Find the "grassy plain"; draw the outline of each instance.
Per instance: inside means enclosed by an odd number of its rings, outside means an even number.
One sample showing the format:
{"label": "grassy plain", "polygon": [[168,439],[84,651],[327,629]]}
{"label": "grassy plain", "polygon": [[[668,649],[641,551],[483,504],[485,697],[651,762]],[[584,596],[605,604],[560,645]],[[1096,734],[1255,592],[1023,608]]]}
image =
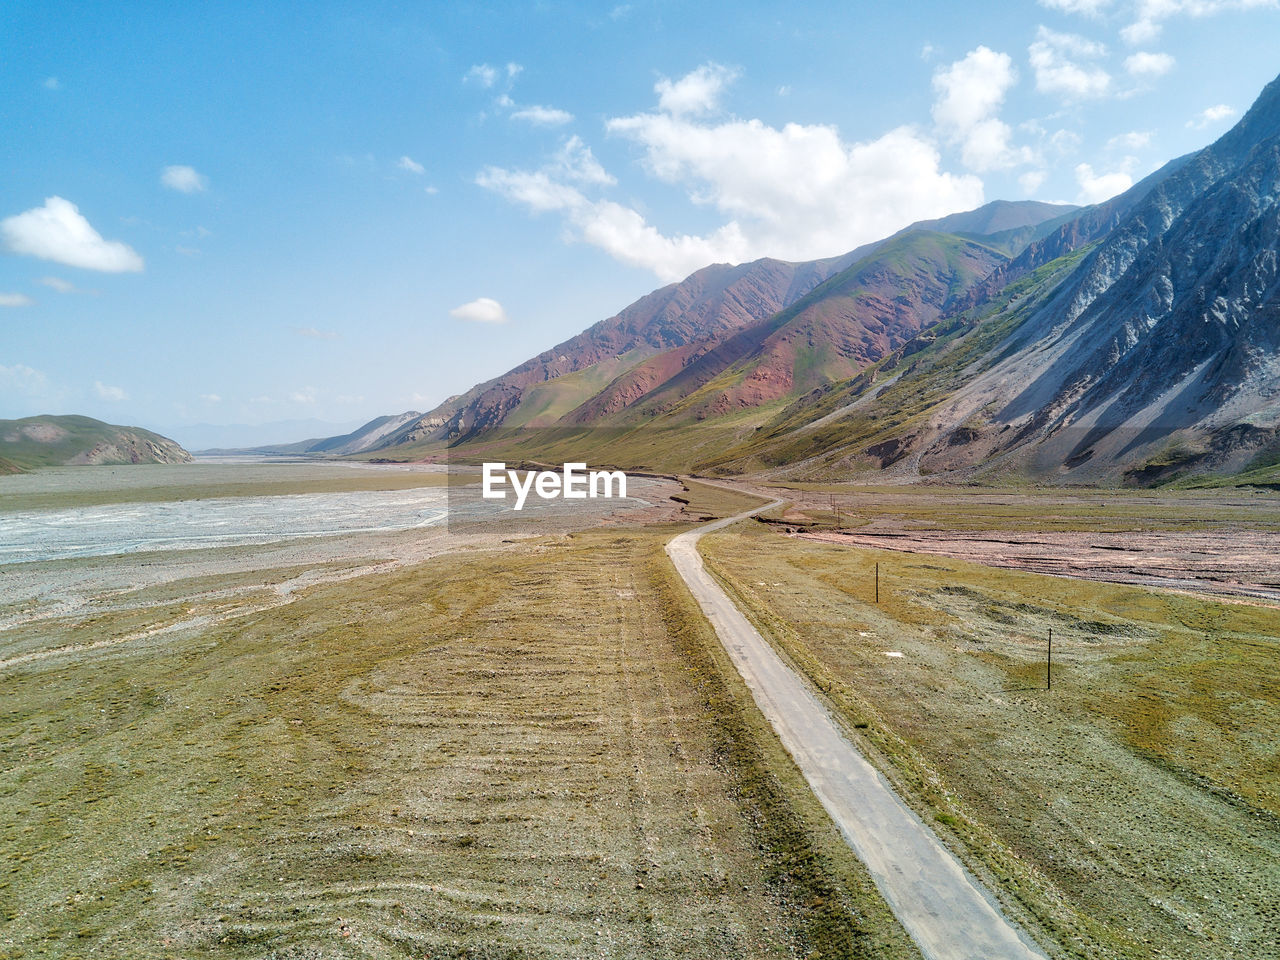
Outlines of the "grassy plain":
{"label": "grassy plain", "polygon": [[[1084,958],[1265,958],[1280,954],[1280,611],[1270,607],[988,567],[956,560],[811,542],[748,522],[703,540],[708,565],[770,639],[825,692],[856,740],[916,807],[1028,925],[1062,945],[1066,955]],[[968,523],[943,501],[930,521],[925,496],[908,495],[921,523]],[[1174,505],[1169,516],[1157,509],[1146,525],[1195,522]],[[1098,523],[1136,523],[1130,503]],[[1053,630],[1053,685],[1045,690],[1048,628]],[[1051,522],[1064,508],[1042,505],[1041,518]],[[874,564],[880,566],[880,603],[874,603]]]}
{"label": "grassy plain", "polygon": [[[671,527],[601,529],[439,557],[393,571],[300,589],[288,604],[95,649],[74,650],[6,667],[0,727],[0,910],[0,956],[25,957],[917,957],[916,953],[772,736],[661,552]],[[181,613],[211,583],[196,578],[147,591],[150,613],[105,604],[95,617],[46,628],[45,643],[60,648],[76,629],[106,636]],[[702,510],[737,505],[737,495],[694,488]],[[27,653],[39,639],[29,632],[9,639]],[[256,572],[265,586],[297,572]]]}

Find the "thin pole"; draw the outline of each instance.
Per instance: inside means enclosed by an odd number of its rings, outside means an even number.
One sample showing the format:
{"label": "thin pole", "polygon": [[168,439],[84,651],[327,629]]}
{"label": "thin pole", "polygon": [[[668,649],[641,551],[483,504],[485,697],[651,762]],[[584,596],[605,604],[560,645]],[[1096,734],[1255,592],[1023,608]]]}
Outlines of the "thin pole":
{"label": "thin pole", "polygon": [[879,565],[876,561],[875,568],[875,602],[878,606],[879,600]]}
{"label": "thin pole", "polygon": [[1052,627],[1048,628],[1048,647],[1047,662],[1046,685],[1046,690],[1051,690],[1052,651]]}

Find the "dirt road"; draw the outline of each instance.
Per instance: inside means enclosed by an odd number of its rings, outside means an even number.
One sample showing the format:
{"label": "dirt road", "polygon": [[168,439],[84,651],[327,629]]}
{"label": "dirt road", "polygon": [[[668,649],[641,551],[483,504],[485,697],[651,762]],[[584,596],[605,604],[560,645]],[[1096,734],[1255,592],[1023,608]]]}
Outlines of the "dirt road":
{"label": "dirt road", "polygon": [[1044,960],[1046,954],[1002,915],[989,895],[899,797],[884,779],[841,733],[838,725],[802,679],[784,663],[704,569],[696,544],[701,537],[773,504],[678,535],[666,546],[667,553],[700,605],[763,712],[855,853],[867,866],[887,903],[928,960]]}

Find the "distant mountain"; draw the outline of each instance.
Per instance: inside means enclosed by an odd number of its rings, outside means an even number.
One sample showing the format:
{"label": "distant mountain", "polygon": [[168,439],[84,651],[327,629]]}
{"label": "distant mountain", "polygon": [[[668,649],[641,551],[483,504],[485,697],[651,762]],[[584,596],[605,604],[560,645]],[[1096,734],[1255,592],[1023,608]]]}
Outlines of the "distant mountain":
{"label": "distant mountain", "polygon": [[265,444],[253,447],[215,448],[198,451],[203,455],[268,455],[333,457],[358,454],[376,448],[386,442],[387,438],[408,424],[418,421],[422,416],[421,412],[409,411],[398,415],[379,417],[360,426],[351,432],[339,436],[323,438],[314,438],[288,443]]}
{"label": "distant mountain", "polygon": [[234,424],[216,425],[210,424],[174,425],[163,429],[178,440],[188,449],[199,455],[213,449],[243,449],[262,446],[293,444],[308,438],[318,438],[347,433],[358,426],[361,421],[331,422],[312,418],[275,421],[262,424]]}
{"label": "distant mountain", "polygon": [[22,472],[44,466],[149,463],[186,463],[192,460],[191,455],[174,441],[139,427],[111,425],[88,417],[43,415],[16,420],[0,420],[0,473]]}

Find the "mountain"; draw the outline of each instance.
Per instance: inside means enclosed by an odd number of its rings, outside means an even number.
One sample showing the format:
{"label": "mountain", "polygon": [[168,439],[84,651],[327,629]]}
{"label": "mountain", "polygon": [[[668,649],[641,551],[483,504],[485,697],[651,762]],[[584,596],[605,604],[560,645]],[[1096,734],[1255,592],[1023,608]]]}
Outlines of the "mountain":
{"label": "mountain", "polygon": [[406,426],[419,420],[423,415],[416,411],[408,411],[399,415],[383,416],[361,425],[351,432],[338,436],[323,438],[314,438],[287,443],[272,443],[251,447],[227,448],[215,448],[198,451],[203,455],[227,456],[232,455],[318,456],[333,457],[359,454],[386,444],[387,438]]}
{"label": "mountain", "polygon": [[[403,455],[486,436],[496,430],[634,422],[658,411],[700,420],[732,410],[772,404],[816,384],[846,377],[908,339],[972,284],[1021,248],[1009,232],[1032,231],[1077,209],[1060,205],[999,202],[947,220],[966,236],[943,235],[919,225],[837,257],[797,264],[768,258],[741,265],[712,265],[646,296],[617,314],[500,376],[475,387],[384,437],[377,448]],[[983,230],[1004,234],[1002,243],[983,240]]]}
{"label": "mountain", "polygon": [[199,455],[215,449],[226,450],[239,450],[256,447],[285,445],[297,442],[302,438],[317,438],[345,434],[358,426],[360,421],[341,422],[337,423],[311,418],[274,421],[261,424],[194,424],[162,426],[162,430]]}
{"label": "mountain", "polygon": [[1280,242],[1280,85],[1272,82],[1237,126],[1201,152],[1176,161],[1102,211],[1091,211],[1058,229],[1059,235],[1076,234],[1075,242],[1042,240],[1020,255],[1031,258],[1017,270],[1011,263],[993,273],[976,302],[849,383],[805,397],[752,438],[717,458],[721,469],[749,469],[773,464],[807,475],[845,475],[854,470],[887,470],[904,478],[997,479],[1027,477],[1058,482],[1155,483],[1208,472],[1228,474],[1268,467],[1280,460],[1280,290],[1276,254]]}
{"label": "mountain", "polygon": [[399,460],[443,453],[582,459],[623,466],[736,473],[766,470],[793,478],[845,479],[859,475],[958,482],[1159,483],[1210,474],[1280,480],[1280,188],[1280,80],[1271,83],[1237,126],[1203,151],[1178,158],[1112,200],[1084,208],[1005,202],[918,224],[841,257],[799,264],[767,259],[738,266],[714,265],[653,293],[559,346],[387,433],[364,452]]}
{"label": "mountain", "polygon": [[23,472],[43,466],[148,463],[186,463],[192,460],[191,455],[174,441],[139,427],[112,425],[84,416],[53,416],[44,415],[15,420],[0,420],[0,473]]}

